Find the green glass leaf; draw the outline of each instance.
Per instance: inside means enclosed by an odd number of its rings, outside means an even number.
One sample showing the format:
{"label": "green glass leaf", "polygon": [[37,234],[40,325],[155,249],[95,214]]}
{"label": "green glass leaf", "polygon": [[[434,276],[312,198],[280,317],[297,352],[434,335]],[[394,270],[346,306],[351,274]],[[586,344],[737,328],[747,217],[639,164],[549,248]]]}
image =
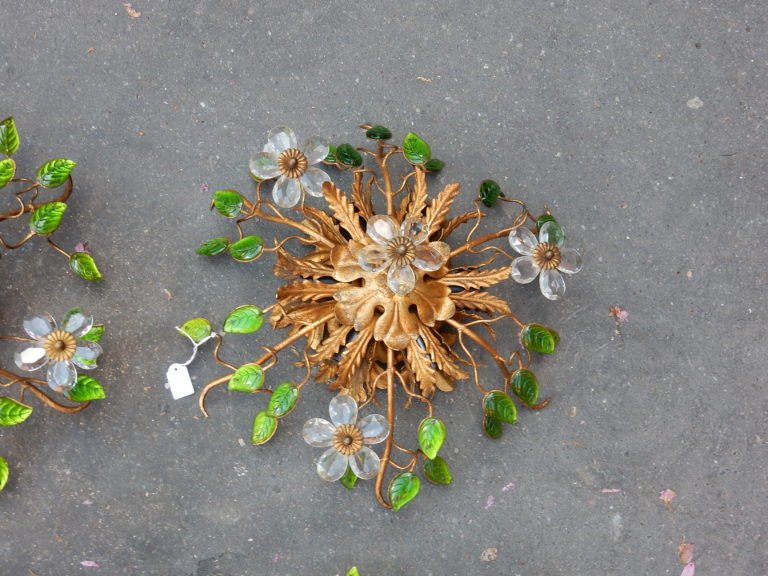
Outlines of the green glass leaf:
{"label": "green glass leaf", "polygon": [[379,125],[374,125],[366,131],[366,137],[370,139],[377,140],[387,140],[392,138],[392,132],[387,128],[383,126]]}
{"label": "green glass leaf", "polygon": [[357,568],[356,567],[353,567],[347,572],[346,576],[360,576],[360,574]]}
{"label": "green glass leaf", "polygon": [[227,317],[224,323],[223,330],[229,333],[251,333],[259,330],[263,323],[263,313],[260,308],[252,305],[242,305],[232,310]]}
{"label": "green glass leaf", "polygon": [[441,485],[451,485],[453,478],[447,463],[441,456],[436,456],[434,459],[424,461],[423,470],[425,476],[430,482]]}
{"label": "green glass leaf", "polygon": [[329,151],[326,156],[323,160],[324,163],[331,164],[337,164],[336,146],[332,145],[329,145]]}
{"label": "green glass leaf", "polygon": [[260,389],[263,385],[264,381],[264,372],[260,365],[253,363],[248,363],[241,366],[235,371],[228,384],[228,389],[234,391],[250,393]]}
{"label": "green glass leaf", "polygon": [[197,248],[196,252],[198,255],[211,256],[217,255],[225,251],[230,245],[230,239],[223,237],[211,239],[205,242]]}
{"label": "green glass leaf", "polygon": [[8,184],[13,178],[15,174],[16,169],[16,165],[15,161],[11,158],[6,158],[0,161],[0,188],[2,188]]}
{"label": "green glass leaf", "polygon": [[56,188],[65,182],[76,165],[74,161],[63,158],[57,158],[49,161],[40,166],[36,174],[36,181],[42,186],[46,188]]}
{"label": "green glass leaf", "polygon": [[102,275],[98,269],[92,256],[85,252],[75,252],[70,257],[70,267],[72,271],[84,280],[93,282],[102,280]]}
{"label": "green glass leaf", "polygon": [[104,399],[106,396],[102,386],[98,381],[91,377],[84,374],[79,374],[75,385],[68,393],[69,399],[75,402],[84,402],[94,400]]}
{"label": "green glass leaf", "polygon": [[397,475],[392,481],[389,486],[389,497],[391,506],[395,511],[399,510],[416,497],[420,489],[420,478],[411,472],[404,472]]}
{"label": "green glass leaf", "polygon": [[260,236],[251,235],[245,237],[229,246],[229,252],[233,259],[242,262],[248,262],[256,259],[261,254],[263,246],[263,240]]}
{"label": "green glass leaf", "polygon": [[7,462],[4,458],[0,456],[0,491],[2,491],[6,485],[10,475],[9,471],[9,467]]}
{"label": "green glass leaf", "polygon": [[25,421],[31,415],[33,408],[20,403],[10,398],[4,397],[0,397],[0,426],[11,426],[19,424]]}
{"label": "green glass leaf", "polygon": [[20,142],[18,132],[13,117],[8,117],[0,122],[0,153],[10,156],[19,149]]}
{"label": "green glass leaf", "polygon": [[235,218],[241,213],[244,202],[244,199],[241,194],[233,190],[218,190],[213,193],[212,202],[212,206],[218,213],[227,218]]}
{"label": "green glass leaf", "polygon": [[547,222],[552,222],[549,228],[549,239],[559,246],[565,241],[565,235],[563,229],[551,214],[547,214],[545,213],[537,218],[537,230],[540,231],[543,225]]}
{"label": "green glass leaf", "polygon": [[30,214],[29,223],[30,230],[36,234],[47,235],[56,231],[60,224],[64,214],[68,208],[67,204],[60,202],[49,202],[39,206],[37,209]]}
{"label": "green glass leaf", "polygon": [[445,165],[444,161],[434,158],[432,158],[424,164],[424,168],[429,172],[437,172],[443,169]]}
{"label": "green glass leaf", "polygon": [[340,480],[341,484],[346,488],[352,490],[356,484],[358,477],[354,473],[351,468],[348,466],[345,473]]}
{"label": "green glass leaf", "polygon": [[419,165],[427,163],[431,158],[431,151],[429,145],[424,140],[414,133],[409,133],[404,139],[402,145],[403,154],[407,161],[414,165]]}
{"label": "green glass leaf", "polygon": [[483,421],[483,429],[486,434],[491,438],[495,440],[500,438],[503,433],[503,423],[494,417],[486,414]]}
{"label": "green glass leaf", "polygon": [[551,354],[555,352],[556,346],[560,339],[559,334],[552,329],[539,324],[528,324],[520,331],[520,338],[521,342],[526,349],[543,354]]}
{"label": "green glass leaf", "polygon": [[105,326],[102,324],[94,324],[88,332],[80,338],[83,340],[94,342],[99,342],[103,336],[105,332]]}
{"label": "green glass leaf", "polygon": [[500,390],[493,390],[484,396],[483,401],[483,406],[485,414],[491,416],[500,421],[505,423],[514,424],[517,418],[517,409],[512,399],[507,394]]}
{"label": "green glass leaf", "polygon": [[357,167],[362,165],[363,161],[361,154],[351,145],[346,143],[336,147],[335,154],[338,162],[345,165]]}
{"label": "green glass leaf", "polygon": [[212,325],[207,319],[199,317],[198,318],[194,318],[187,321],[180,327],[180,331],[184,332],[185,334],[197,344],[207,338],[212,332]]}
{"label": "green glass leaf", "polygon": [[283,382],[274,389],[271,395],[267,408],[267,413],[278,418],[282,418],[291,412],[296,406],[299,395],[299,388],[292,383],[288,382]]}
{"label": "green glass leaf", "polygon": [[536,376],[533,372],[527,369],[518,369],[511,375],[511,385],[515,395],[523,401],[527,406],[532,406],[537,403],[539,392],[539,388]]}
{"label": "green glass leaf", "polygon": [[259,445],[264,444],[270,440],[274,435],[278,426],[278,419],[264,411],[260,411],[256,416],[253,423],[252,435],[251,440],[253,445]]}
{"label": "green glass leaf", "polygon": [[434,459],[442,446],[446,437],[446,430],[443,421],[437,418],[429,417],[421,421],[418,430],[418,437],[419,445],[423,453],[430,459]]}
{"label": "green glass leaf", "polygon": [[490,207],[494,206],[497,202],[499,197],[505,197],[498,183],[489,179],[481,182],[479,189],[479,195],[480,199],[485,206]]}

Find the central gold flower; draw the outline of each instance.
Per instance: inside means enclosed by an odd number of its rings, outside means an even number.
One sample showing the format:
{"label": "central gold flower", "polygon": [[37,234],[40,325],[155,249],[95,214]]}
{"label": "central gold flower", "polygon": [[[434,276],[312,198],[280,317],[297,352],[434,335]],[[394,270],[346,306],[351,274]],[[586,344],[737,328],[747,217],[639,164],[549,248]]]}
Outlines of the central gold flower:
{"label": "central gold flower", "polygon": [[282,152],[277,159],[277,165],[281,173],[289,178],[295,179],[301,177],[306,171],[308,167],[308,162],[304,153],[297,148],[289,148]]}
{"label": "central gold flower", "polygon": [[47,335],[43,343],[43,348],[47,356],[55,362],[60,362],[67,361],[73,358],[75,354],[77,345],[75,337],[70,333],[63,330],[56,330]]}

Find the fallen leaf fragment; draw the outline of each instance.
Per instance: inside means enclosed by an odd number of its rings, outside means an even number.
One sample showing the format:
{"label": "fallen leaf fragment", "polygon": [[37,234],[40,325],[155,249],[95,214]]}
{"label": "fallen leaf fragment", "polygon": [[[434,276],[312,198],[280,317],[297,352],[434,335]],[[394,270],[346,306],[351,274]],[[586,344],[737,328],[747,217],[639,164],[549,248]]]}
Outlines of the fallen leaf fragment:
{"label": "fallen leaf fragment", "polygon": [[689,564],[693,561],[694,549],[694,544],[689,542],[683,541],[678,547],[678,558],[681,564],[685,565]]}
{"label": "fallen leaf fragment", "polygon": [[480,556],[480,560],[484,562],[491,562],[496,560],[498,552],[498,548],[492,547],[491,548],[487,548],[482,552]]}
{"label": "fallen leaf fragment", "polygon": [[138,18],[141,16],[141,12],[136,10],[132,5],[131,3],[123,3],[123,5],[128,15],[133,18]]}
{"label": "fallen leaf fragment", "polygon": [[90,560],[85,560],[80,562],[80,563],[83,567],[96,568],[100,568],[99,564],[97,562]]}
{"label": "fallen leaf fragment", "polygon": [[695,563],[693,562],[689,562],[683,569],[680,576],[695,576]]}
{"label": "fallen leaf fragment", "polygon": [[674,499],[677,495],[675,491],[670,489],[665,489],[659,493],[659,499],[664,502],[665,506],[670,507]]}

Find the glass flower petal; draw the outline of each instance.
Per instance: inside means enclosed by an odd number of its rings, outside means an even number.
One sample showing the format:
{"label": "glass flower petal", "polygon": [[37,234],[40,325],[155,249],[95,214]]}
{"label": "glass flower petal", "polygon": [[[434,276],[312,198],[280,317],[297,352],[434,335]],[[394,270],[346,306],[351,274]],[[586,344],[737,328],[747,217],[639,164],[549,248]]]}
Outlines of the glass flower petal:
{"label": "glass flower petal", "polygon": [[412,264],[423,271],[434,271],[440,269],[447,261],[450,255],[450,248],[445,242],[432,242],[426,245],[417,245],[415,251],[415,257]]}
{"label": "glass flower petal", "polygon": [[511,277],[517,282],[521,284],[526,284],[532,282],[539,273],[541,269],[532,256],[522,256],[513,260],[511,267]]}
{"label": "glass flower petal", "polygon": [[260,179],[270,179],[279,176],[281,172],[278,166],[276,157],[272,152],[266,151],[255,153],[249,163],[249,169],[252,175]]}
{"label": "glass flower petal", "polygon": [[329,142],[326,138],[315,136],[307,139],[301,149],[307,159],[307,161],[310,166],[318,163],[326,157],[329,151]]}
{"label": "glass flower petal", "polygon": [[332,445],[332,439],[336,429],[332,423],[322,418],[312,418],[305,423],[302,432],[305,442],[311,446],[316,447],[328,447]]}
{"label": "glass flower petal", "polygon": [[19,348],[15,353],[14,358],[16,365],[21,369],[27,371],[34,371],[40,369],[49,361],[44,348],[35,343],[30,345],[29,344]]}
{"label": "glass flower petal", "polygon": [[267,135],[268,142],[264,150],[271,152],[277,156],[279,156],[284,150],[297,147],[297,139],[295,134],[291,128],[282,126],[270,130]]}
{"label": "glass flower petal", "polygon": [[565,282],[561,273],[554,269],[550,270],[542,270],[540,277],[540,288],[543,295],[550,300],[559,300],[565,293]]}
{"label": "glass flower petal", "polygon": [[561,226],[557,222],[549,220],[543,224],[539,232],[539,242],[553,244],[559,247],[563,245],[564,241],[564,234]]}
{"label": "glass flower petal", "polygon": [[44,337],[56,328],[56,323],[49,313],[44,313],[42,314],[28,317],[23,320],[23,328],[30,337],[38,340]]}
{"label": "glass flower petal", "polygon": [[530,230],[520,225],[509,233],[509,242],[513,250],[522,255],[531,256],[534,250],[539,243],[534,234]]}
{"label": "glass flower petal", "polygon": [[292,179],[285,176],[281,176],[274,185],[272,193],[273,199],[276,204],[283,208],[290,208],[298,204],[301,198],[301,189],[298,180]]}
{"label": "glass flower petal", "polygon": [[386,418],[379,414],[372,414],[363,418],[359,421],[358,425],[363,435],[365,444],[376,444],[385,440],[389,434],[389,427]]}
{"label": "glass flower petal", "polygon": [[560,263],[557,268],[562,272],[569,274],[574,274],[580,271],[583,264],[583,260],[581,255],[577,250],[569,248],[562,248],[560,252]]}
{"label": "glass flower petal", "polygon": [[67,312],[61,322],[61,329],[67,332],[69,332],[76,337],[80,337],[86,334],[93,326],[93,317],[89,315],[79,308],[74,308]]}
{"label": "glass flower petal", "polygon": [[348,424],[356,424],[358,409],[356,400],[347,394],[341,394],[334,397],[331,401],[329,407],[329,413],[332,423],[337,426]]}
{"label": "glass flower petal", "polygon": [[330,182],[331,180],[328,174],[324,171],[318,168],[310,167],[300,178],[301,183],[307,193],[315,197],[323,197],[323,191],[322,187],[324,182]]}
{"label": "glass flower petal", "polygon": [[382,270],[390,264],[389,251],[387,247],[377,244],[371,244],[360,250],[357,257],[359,266],[368,272],[378,272]]}
{"label": "glass flower petal", "polygon": [[317,462],[317,471],[319,476],[324,480],[331,482],[339,480],[345,474],[348,464],[349,458],[339,452],[334,448],[328,448],[320,457]]}
{"label": "glass flower petal", "polygon": [[54,362],[49,365],[47,373],[47,381],[50,388],[59,393],[66,393],[73,387],[76,382],[77,376],[77,372],[75,366],[69,361]]}
{"label": "glass flower petal", "polygon": [[422,220],[417,218],[406,217],[400,227],[400,235],[408,237],[415,244],[420,244],[428,238],[429,234],[429,229]]}
{"label": "glass flower petal", "polygon": [[376,243],[384,245],[399,235],[398,226],[391,217],[383,215],[375,215],[368,221],[366,231],[369,237],[373,239]]}
{"label": "glass flower petal", "polygon": [[399,265],[394,263],[388,268],[387,281],[388,288],[397,295],[403,296],[413,291],[416,282],[415,273],[409,264]]}
{"label": "glass flower petal", "polygon": [[370,448],[364,446],[356,453],[349,458],[349,464],[354,474],[359,478],[365,480],[370,479],[376,476],[379,468],[380,462],[379,456]]}
{"label": "glass flower petal", "polygon": [[72,360],[78,367],[85,369],[92,369],[97,367],[97,360],[102,352],[102,348],[98,343],[87,341],[79,341],[77,344],[75,354]]}

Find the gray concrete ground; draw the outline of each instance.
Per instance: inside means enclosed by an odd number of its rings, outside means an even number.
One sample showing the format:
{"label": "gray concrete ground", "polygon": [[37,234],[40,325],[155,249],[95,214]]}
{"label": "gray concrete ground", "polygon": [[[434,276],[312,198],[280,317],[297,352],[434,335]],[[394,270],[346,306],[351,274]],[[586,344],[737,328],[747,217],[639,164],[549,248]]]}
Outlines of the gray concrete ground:
{"label": "gray concrete ground", "polygon": [[[133,17],[121,2],[0,0],[0,116],[15,114],[24,141],[17,160],[28,174],[50,156],[76,158],[76,191],[59,238],[67,248],[88,239],[107,279],[95,287],[68,275],[62,258],[38,243],[3,257],[2,332],[16,333],[25,314],[46,309],[59,316],[74,303],[88,307],[108,325],[101,378],[110,397],[82,414],[67,417],[40,407],[24,425],[0,430],[0,452],[11,462],[13,478],[0,497],[0,573],[8,576],[91,574],[198,575],[335,575],[356,563],[364,575],[675,575],[681,572],[676,550],[683,539],[696,543],[696,575],[768,574],[766,472],[766,163],[768,7],[754,1],[636,1],[305,3],[135,0]],[[384,123],[401,136],[411,128],[427,138],[447,165],[438,182],[461,181],[467,207],[479,180],[491,176],[538,209],[547,203],[589,259],[584,271],[570,280],[565,301],[549,304],[531,287],[507,284],[499,291],[524,318],[556,326],[564,336],[558,354],[535,367],[552,404],[541,413],[525,413],[499,443],[485,439],[479,428],[480,398],[469,384],[435,402],[450,431],[446,449],[456,480],[450,488],[426,487],[416,501],[395,515],[377,507],[369,484],[348,492],[318,479],[300,432],[304,418],[325,414],[330,393],[313,386],[268,448],[249,446],[250,422],[263,399],[218,392],[211,399],[212,419],[202,419],[192,398],[174,402],[163,386],[165,369],[190,351],[172,326],[199,314],[220,322],[231,307],[247,301],[267,305],[277,285],[269,258],[250,266],[194,256],[199,242],[230,231],[225,221],[208,212],[206,187],[252,189],[244,167],[270,127],[286,122],[300,132],[362,143],[358,122]],[[240,363],[280,336],[266,329],[257,337],[231,338],[228,357]],[[220,373],[208,357],[191,368],[198,387]],[[617,304],[630,313],[619,333],[607,310]],[[664,488],[678,493],[669,511],[658,498]],[[402,426],[413,426],[421,416],[415,409],[401,416]],[[500,209],[484,224],[490,230],[506,221]],[[283,364],[277,376],[298,378],[299,371]],[[483,380],[494,382],[493,365],[482,365]],[[276,227],[261,225],[266,239],[282,233]]]}

